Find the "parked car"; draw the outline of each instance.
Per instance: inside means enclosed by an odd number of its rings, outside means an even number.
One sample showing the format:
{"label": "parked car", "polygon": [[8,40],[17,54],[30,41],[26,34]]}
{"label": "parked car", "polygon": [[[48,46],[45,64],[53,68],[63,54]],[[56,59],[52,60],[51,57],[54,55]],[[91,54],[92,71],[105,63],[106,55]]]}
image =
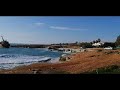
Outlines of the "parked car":
{"label": "parked car", "polygon": [[103,49],[111,50],[114,48],[109,46],[107,47],[106,47]]}

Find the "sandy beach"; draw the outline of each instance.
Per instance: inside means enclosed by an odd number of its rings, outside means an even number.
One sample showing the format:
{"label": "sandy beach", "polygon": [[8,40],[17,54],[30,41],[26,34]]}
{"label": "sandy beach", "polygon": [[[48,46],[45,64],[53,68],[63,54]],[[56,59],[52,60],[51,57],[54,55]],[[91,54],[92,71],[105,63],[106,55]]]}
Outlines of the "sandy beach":
{"label": "sandy beach", "polygon": [[120,65],[120,50],[107,50],[97,49],[93,49],[93,51],[90,51],[82,52],[70,55],[70,60],[68,61],[61,61],[54,63],[37,63],[26,66],[22,66],[18,67],[8,70],[0,70],[0,74],[80,74],[86,72],[88,72],[94,70],[98,68],[105,67],[111,65]]}

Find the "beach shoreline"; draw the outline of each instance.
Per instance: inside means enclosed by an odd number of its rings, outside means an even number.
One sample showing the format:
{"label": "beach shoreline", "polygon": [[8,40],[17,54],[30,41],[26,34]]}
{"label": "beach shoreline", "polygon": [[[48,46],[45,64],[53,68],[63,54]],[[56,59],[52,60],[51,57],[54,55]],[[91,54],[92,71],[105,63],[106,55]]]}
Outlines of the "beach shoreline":
{"label": "beach shoreline", "polygon": [[98,68],[105,67],[111,65],[120,65],[120,54],[119,56],[120,50],[112,50],[94,49],[91,51],[87,51],[74,54],[69,55],[70,59],[69,61],[59,61],[59,64],[58,62],[54,63],[37,63],[26,66],[22,66],[18,67],[8,70],[0,70],[0,73],[3,74],[78,74],[91,71],[94,70],[96,70]]}
{"label": "beach shoreline", "polygon": [[[40,67],[45,65],[46,68],[46,65],[49,67],[48,65],[52,66],[50,65],[56,65],[54,64],[58,65],[56,64],[61,64],[70,60],[62,61],[60,61],[60,57],[63,57],[67,58],[73,54],[73,53],[68,53],[70,54],[65,53],[64,52],[61,56],[53,59],[52,57],[52,59],[50,58],[49,60],[45,60],[39,61],[38,62],[27,65],[22,65],[18,66],[8,69],[0,69],[0,75],[1,73],[8,74],[14,74],[18,73],[18,74],[23,74],[26,73],[26,71],[24,73],[24,69],[22,72],[23,73],[21,73],[21,69],[20,72],[19,72],[19,70],[17,70],[17,69],[31,67],[29,68],[33,68],[33,69],[29,69],[27,70],[31,72],[28,72],[27,73],[28,74],[34,74],[34,71],[39,70],[37,69],[34,70],[34,69],[34,65],[35,67],[40,66]],[[16,70],[18,71],[18,72],[13,72],[15,71],[13,70],[17,71]],[[59,71],[59,70],[57,70],[58,73]],[[51,66],[50,69],[52,68]],[[49,73],[51,72],[50,70]],[[57,52],[58,52],[58,51],[57,50]],[[74,54],[75,54],[76,53],[74,53]],[[63,56],[63,55],[64,55],[65,56]],[[31,71],[31,70],[32,70],[33,71]],[[61,72],[61,69],[60,71]],[[43,72],[44,72],[44,71],[43,70]],[[62,70],[62,72],[63,72],[63,71]],[[56,71],[55,71],[55,72],[56,72]]]}

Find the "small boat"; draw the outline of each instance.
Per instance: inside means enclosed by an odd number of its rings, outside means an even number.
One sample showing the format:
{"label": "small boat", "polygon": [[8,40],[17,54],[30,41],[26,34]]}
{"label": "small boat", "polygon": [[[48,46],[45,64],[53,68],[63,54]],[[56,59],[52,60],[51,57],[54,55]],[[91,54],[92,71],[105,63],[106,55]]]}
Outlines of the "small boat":
{"label": "small boat", "polygon": [[2,39],[2,41],[0,43],[0,47],[5,48],[9,48],[10,46],[9,42],[6,40],[5,41],[1,35]]}

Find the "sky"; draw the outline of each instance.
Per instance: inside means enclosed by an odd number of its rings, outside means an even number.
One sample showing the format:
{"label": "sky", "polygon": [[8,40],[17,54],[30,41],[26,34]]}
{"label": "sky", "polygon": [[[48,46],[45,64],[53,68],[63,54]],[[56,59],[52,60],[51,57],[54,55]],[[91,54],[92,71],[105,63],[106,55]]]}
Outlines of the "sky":
{"label": "sky", "polygon": [[[82,42],[90,42],[99,38],[104,42],[106,41],[110,42],[114,42],[116,39],[120,34],[120,16],[0,16],[0,35],[4,37],[4,39],[9,41],[11,43],[17,43],[36,44],[45,44],[60,43],[64,43],[77,42],[75,41]],[[0,40],[2,40],[1,37]]]}

